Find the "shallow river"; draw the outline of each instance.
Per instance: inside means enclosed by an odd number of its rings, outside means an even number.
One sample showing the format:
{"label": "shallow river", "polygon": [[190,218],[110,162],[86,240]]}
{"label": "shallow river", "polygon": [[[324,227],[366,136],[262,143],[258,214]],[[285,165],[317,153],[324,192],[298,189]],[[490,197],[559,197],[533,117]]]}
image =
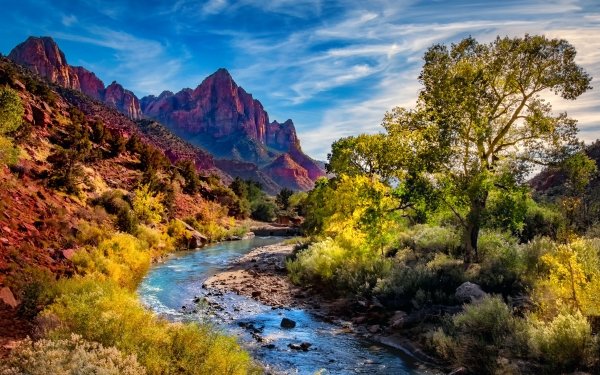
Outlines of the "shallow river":
{"label": "shallow river", "polygon": [[[322,374],[423,374],[428,372],[417,369],[414,363],[400,352],[368,341],[342,331],[339,326],[323,322],[302,309],[274,309],[250,298],[230,293],[214,296],[208,294],[201,286],[207,278],[227,268],[231,261],[257,247],[281,242],[281,238],[257,238],[217,244],[195,251],[178,253],[151,269],[139,287],[138,293],[144,304],[158,314],[174,321],[202,321],[212,323],[227,333],[238,337],[239,342],[271,373],[294,374],[312,374],[320,370]],[[283,329],[279,326],[283,316],[298,322],[294,329]],[[298,344],[303,342],[312,344],[308,351],[291,350],[287,344]],[[198,307],[194,302],[196,296],[206,301]],[[264,339],[261,343],[256,340],[256,331]],[[254,338],[248,327],[249,322],[254,328]]]}

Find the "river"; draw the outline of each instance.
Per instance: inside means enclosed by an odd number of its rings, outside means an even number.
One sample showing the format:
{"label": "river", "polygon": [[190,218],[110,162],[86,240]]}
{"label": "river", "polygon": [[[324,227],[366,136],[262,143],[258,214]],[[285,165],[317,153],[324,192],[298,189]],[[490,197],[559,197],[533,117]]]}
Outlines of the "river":
{"label": "river", "polygon": [[[282,238],[272,237],[219,243],[196,251],[178,252],[163,262],[152,267],[140,285],[138,292],[144,305],[156,313],[173,321],[199,321],[213,324],[228,334],[237,336],[239,341],[269,373],[284,374],[312,374],[319,371],[323,374],[427,374],[427,370],[421,370],[401,352],[358,337],[343,330],[340,326],[321,321],[302,309],[274,309],[250,298],[231,293],[219,295],[208,295],[201,285],[207,278],[225,269],[231,261],[255,248],[280,242]],[[281,329],[280,324],[283,316],[298,322],[294,329]],[[308,351],[289,349],[288,344],[311,343]],[[204,302],[199,305],[193,302],[196,297]],[[256,341],[256,332],[260,332],[261,342]]]}

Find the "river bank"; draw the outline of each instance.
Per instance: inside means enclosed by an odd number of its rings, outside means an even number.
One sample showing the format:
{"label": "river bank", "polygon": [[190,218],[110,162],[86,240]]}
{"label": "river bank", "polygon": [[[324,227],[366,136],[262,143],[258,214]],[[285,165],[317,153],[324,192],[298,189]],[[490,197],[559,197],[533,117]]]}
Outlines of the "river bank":
{"label": "river bank", "polygon": [[429,368],[441,368],[440,363],[428,355],[416,344],[409,339],[407,335],[402,333],[402,323],[406,318],[406,313],[386,311],[378,302],[356,300],[345,298],[328,298],[315,289],[300,287],[291,283],[286,273],[285,260],[294,252],[294,245],[281,243],[257,248],[233,261],[227,269],[208,278],[201,286],[209,294],[232,293],[252,298],[275,309],[297,308],[302,309],[322,320],[335,325],[343,332],[356,335],[401,351]]}

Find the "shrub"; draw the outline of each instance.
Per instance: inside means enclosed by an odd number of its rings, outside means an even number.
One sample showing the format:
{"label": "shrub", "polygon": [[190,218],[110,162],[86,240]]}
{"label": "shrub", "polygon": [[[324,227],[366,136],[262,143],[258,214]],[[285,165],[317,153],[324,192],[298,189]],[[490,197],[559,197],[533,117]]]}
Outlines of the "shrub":
{"label": "shrub", "polygon": [[448,325],[444,330],[438,329],[433,336],[433,343],[440,355],[466,368],[471,372],[477,374],[493,374],[498,367],[498,359],[500,351],[516,350],[523,345],[519,340],[516,333],[519,322],[514,318],[510,309],[499,297],[487,297],[478,303],[466,306],[463,312],[456,315],[450,320]]}
{"label": "shrub", "polygon": [[431,226],[418,224],[412,227],[408,230],[399,234],[397,241],[396,247],[400,248],[409,247],[420,253],[431,253],[442,252],[448,254],[452,254],[461,244],[460,234],[454,229],[450,227]]}
{"label": "shrub", "polygon": [[209,326],[203,325],[185,325],[168,323],[141,306],[135,294],[117,286],[109,281],[100,281],[90,277],[62,281],[61,287],[62,295],[43,314],[44,318],[58,321],[57,327],[45,333],[51,339],[64,339],[70,336],[73,331],[87,340],[98,342],[105,346],[115,347],[127,354],[135,354],[149,374],[245,374],[255,372],[248,354],[241,349],[234,339],[220,334]]}
{"label": "shrub", "polygon": [[562,312],[549,322],[544,322],[534,318],[528,319],[528,329],[529,343],[532,354],[543,362],[555,373],[572,371],[584,365],[591,366],[596,359],[597,343],[593,336],[589,322],[580,312],[570,313]]}
{"label": "shrub", "polygon": [[155,224],[161,221],[163,215],[165,210],[162,203],[163,197],[163,193],[158,193],[154,194],[150,189],[149,185],[143,185],[135,190],[133,197],[132,204],[133,210],[139,220],[146,224]]}
{"label": "shrub", "polygon": [[23,104],[17,92],[9,87],[0,87],[0,135],[4,135],[16,131],[22,123],[22,119],[24,112]]}
{"label": "shrub", "polygon": [[[374,293],[391,308],[421,307],[425,303],[454,303],[454,291],[465,279],[463,261],[444,254],[438,253],[432,260],[426,263],[409,264],[403,259],[397,259],[388,275],[378,281]],[[405,252],[397,253],[397,258],[404,257]]]}
{"label": "shrub", "polygon": [[348,243],[343,246],[331,238],[326,240],[312,244],[306,250],[299,252],[294,260],[289,260],[286,264],[292,281],[296,283],[306,282],[316,285],[326,285],[330,292],[341,294],[348,292],[355,294],[370,294],[375,286],[378,279],[385,277],[389,271],[391,260],[383,259],[358,244],[350,248]]}
{"label": "shrub", "polygon": [[126,199],[125,193],[123,191],[114,189],[106,192],[97,199],[93,201],[94,204],[99,205],[105,208],[107,212],[116,216],[116,223],[119,230],[129,233],[135,233],[138,224],[138,220],[129,203]]}
{"label": "shrub", "polygon": [[15,164],[18,159],[18,150],[13,145],[13,140],[6,136],[14,132],[22,125],[22,117],[24,113],[24,109],[21,100],[16,91],[8,87],[0,87],[0,163],[11,165]]}
{"label": "shrub", "polygon": [[134,288],[141,279],[149,267],[151,261],[151,257],[146,244],[130,234],[122,233],[117,233],[110,238],[101,242],[98,247],[90,247],[76,252],[72,260],[77,269],[77,272],[82,275],[93,275],[101,280],[111,280],[124,287]]}
{"label": "shrub", "polygon": [[538,205],[534,203],[529,203],[524,219],[523,229],[519,235],[521,242],[527,242],[539,236],[544,236],[556,239],[566,226],[566,222],[564,216],[557,210],[549,207]]}
{"label": "shrub", "polygon": [[78,225],[77,230],[76,239],[79,244],[86,245],[98,246],[101,242],[109,237],[110,233],[109,228],[102,228],[87,222],[82,222]]}
{"label": "shrub", "polygon": [[98,343],[88,342],[78,335],[72,334],[68,339],[54,340],[42,339],[35,342],[28,338],[19,343],[2,366],[0,366],[0,374],[5,375],[30,374],[34,375],[57,374],[70,374],[137,375],[146,374],[145,368],[139,364],[135,355],[126,355],[113,347],[105,347]]}
{"label": "shrub", "polygon": [[184,223],[179,220],[174,219],[170,221],[167,230],[167,234],[171,237],[174,242],[174,246],[178,248],[187,248],[190,240],[191,239],[191,235],[184,224]]}
{"label": "shrub", "polygon": [[269,201],[260,201],[252,204],[252,211],[251,215],[254,219],[267,222],[273,221],[275,218],[277,208],[275,204]]}
{"label": "shrub", "polygon": [[598,299],[598,290],[600,290],[600,240],[593,240],[579,239],[568,244],[556,246],[555,250],[544,254],[540,259],[543,269],[534,286],[533,294],[534,300],[538,305],[540,314],[546,318],[555,316],[566,308],[571,311],[580,311],[586,316],[600,316],[600,303]]}
{"label": "shrub", "polygon": [[517,243],[517,239],[509,233],[490,230],[483,230],[479,239],[479,253],[481,261],[479,265],[471,268],[469,274],[473,281],[481,285],[486,290],[501,293],[514,293],[520,291],[519,283],[523,270],[522,258]]}

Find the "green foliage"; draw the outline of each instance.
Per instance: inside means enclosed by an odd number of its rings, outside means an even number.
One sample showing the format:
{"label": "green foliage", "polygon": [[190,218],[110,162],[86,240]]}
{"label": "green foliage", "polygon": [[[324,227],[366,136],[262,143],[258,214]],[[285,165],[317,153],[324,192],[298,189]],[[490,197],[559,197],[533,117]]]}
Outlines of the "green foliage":
{"label": "green foliage", "polygon": [[13,146],[13,140],[7,136],[14,132],[22,125],[22,117],[24,113],[24,109],[21,100],[16,91],[13,90],[8,87],[0,87],[0,163],[11,165],[15,164],[18,159],[18,149]]}
{"label": "green foliage", "polygon": [[186,159],[177,162],[176,167],[179,172],[184,179],[185,183],[183,187],[184,192],[188,194],[196,194],[200,188],[200,180],[197,173],[195,164],[192,160]]}
{"label": "green foliage", "polygon": [[305,250],[298,253],[296,259],[287,262],[287,267],[292,281],[296,283],[309,283],[315,285],[325,286],[331,293],[342,294],[347,293],[363,295],[369,295],[380,277],[383,278],[389,271],[391,262],[378,256],[371,251],[365,249],[364,243],[357,242],[352,245],[346,242],[342,245],[331,239],[327,239],[311,245]]}
{"label": "green foliage", "polygon": [[499,368],[499,357],[501,350],[507,352],[523,346],[516,333],[519,323],[512,315],[510,308],[498,297],[487,297],[478,303],[466,306],[464,312],[455,315],[451,320],[445,330],[438,329],[433,336],[433,342],[441,356],[467,368],[469,372],[477,374],[494,374]]}
{"label": "green foliage", "polygon": [[562,312],[549,322],[545,322],[534,318],[528,320],[528,329],[529,345],[533,356],[537,358],[549,368],[549,372],[558,373],[571,372],[583,366],[592,367],[598,360],[597,355],[598,345],[597,338],[593,336],[589,322],[580,312],[570,313]]}
{"label": "green foliage", "polygon": [[275,201],[278,207],[282,210],[288,210],[290,206],[290,198],[294,193],[291,189],[283,188],[276,196],[276,197]]}
{"label": "green foliage", "polygon": [[16,131],[20,126],[22,122],[22,118],[24,114],[24,110],[22,102],[17,92],[9,87],[0,87],[0,135],[5,135]]}
{"label": "green foliage", "polygon": [[69,338],[58,340],[41,339],[35,342],[28,338],[20,342],[16,348],[12,350],[10,355],[0,367],[0,374],[7,375],[29,374],[34,375],[57,374],[71,375],[82,374],[122,375],[141,375],[146,374],[145,368],[139,364],[135,355],[126,355],[113,347],[105,347],[98,343],[85,341],[80,335],[72,334]]}
{"label": "green foliage", "polygon": [[157,171],[167,167],[170,163],[163,153],[159,150],[153,146],[146,144],[142,144],[142,146],[138,146],[139,150],[140,168],[143,172]]}
{"label": "green foliage", "polygon": [[116,189],[115,190],[111,190],[104,193],[97,199],[93,201],[94,204],[99,205],[105,208],[107,212],[116,216],[116,223],[119,230],[129,233],[135,233],[138,223],[138,219],[132,208],[124,191]]}
{"label": "green foliage", "polygon": [[274,220],[276,216],[277,207],[273,201],[264,192],[261,185],[254,181],[246,180],[236,177],[229,187],[231,191],[235,196],[228,205],[231,208],[229,213],[238,218],[246,218],[250,216],[254,219],[269,222]]}
{"label": "green foliage", "polygon": [[253,203],[251,207],[251,214],[252,218],[258,220],[268,222],[275,220],[277,207],[274,203],[270,201],[265,200],[263,201],[258,201]]}
{"label": "green foliage", "polygon": [[159,193],[155,194],[151,191],[149,185],[142,185],[134,191],[132,203],[133,210],[138,219],[145,224],[155,224],[161,221],[163,215],[165,210],[162,203],[163,199],[163,194]]}
{"label": "green foliage", "polygon": [[477,258],[477,241],[490,193],[498,189],[510,192],[522,185],[527,168],[534,162],[550,163],[571,154],[581,146],[576,136],[575,121],[563,114],[553,115],[551,105],[538,95],[542,90],[551,90],[567,99],[574,99],[589,89],[590,78],[575,62],[575,50],[567,41],[527,35],[522,38],[498,38],[490,44],[481,44],[470,37],[450,46],[435,45],[426,52],[424,65],[420,77],[423,86],[414,112],[396,108],[384,118],[384,127],[396,146],[392,148],[407,158],[399,168],[426,174],[435,180],[445,205],[459,218],[464,232],[465,257],[469,262]]}
{"label": "green foliage", "polygon": [[434,253],[439,252],[447,254],[455,253],[460,244],[460,233],[451,227],[447,227],[424,225],[415,225],[405,231],[398,234],[396,241],[395,247],[400,248],[409,247],[419,253]]}
{"label": "green foliage", "polygon": [[523,229],[519,235],[521,241],[525,242],[533,240],[535,237],[542,236],[558,239],[559,235],[564,231],[566,224],[564,216],[556,209],[530,201],[528,204],[524,219]]}

